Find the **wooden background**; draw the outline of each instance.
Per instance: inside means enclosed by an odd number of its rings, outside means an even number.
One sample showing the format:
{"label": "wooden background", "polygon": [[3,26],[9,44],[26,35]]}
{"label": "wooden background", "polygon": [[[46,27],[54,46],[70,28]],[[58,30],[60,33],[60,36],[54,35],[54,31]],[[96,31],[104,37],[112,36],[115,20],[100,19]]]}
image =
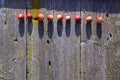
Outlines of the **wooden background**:
{"label": "wooden background", "polygon": [[[119,38],[120,30],[120,0],[0,0],[0,80],[120,80],[120,36]],[[33,15],[33,20],[29,21],[25,19],[24,22],[19,22],[17,18],[19,13],[25,13],[23,14],[32,13]],[[64,18],[62,22],[57,22],[56,15],[62,13],[64,16],[69,15],[72,17],[72,21],[67,24]],[[43,22],[38,22],[36,18],[40,12],[44,14],[45,18]],[[49,23],[45,17],[49,14],[54,15],[54,19],[53,23]],[[105,19],[102,25],[96,23],[96,17],[101,16]],[[75,22],[74,17],[79,13],[82,17],[81,23]],[[90,14],[93,18],[93,22],[91,24],[87,24],[85,20]]]}

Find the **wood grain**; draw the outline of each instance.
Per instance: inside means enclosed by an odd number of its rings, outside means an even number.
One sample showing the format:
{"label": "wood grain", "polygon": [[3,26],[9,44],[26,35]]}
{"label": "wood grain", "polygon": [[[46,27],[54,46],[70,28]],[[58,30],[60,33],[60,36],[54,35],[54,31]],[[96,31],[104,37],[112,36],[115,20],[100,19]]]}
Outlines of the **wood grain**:
{"label": "wood grain", "polygon": [[[80,14],[80,5],[79,1],[71,1],[73,2],[65,1],[55,1],[52,0],[48,1],[40,1],[39,6],[40,4],[40,9],[32,7],[33,9],[37,9],[38,10],[45,15],[45,20],[42,22],[37,23],[40,25],[36,26],[35,26],[33,21],[33,23],[32,34],[27,36],[28,40],[27,41],[28,50],[27,53],[29,58],[30,55],[31,59],[28,58],[28,63],[29,68],[28,71],[29,71],[28,75],[30,80],[36,79],[36,80],[40,79],[47,80],[51,80],[55,79],[60,80],[66,80],[68,79],[73,80],[75,79],[80,80],[80,23],[75,24],[74,18],[76,14]],[[72,20],[70,23],[66,23],[65,19],[64,18],[63,22],[58,23],[56,17],[59,12],[63,14],[64,16],[64,17],[68,14],[72,16]],[[46,17],[49,13],[50,14],[54,15],[54,19],[53,23],[48,22],[46,18]],[[70,13],[69,10],[73,10],[74,9],[70,9],[70,5],[74,5],[77,4],[78,8],[75,8],[76,12]],[[28,10],[28,12],[35,12],[32,10]],[[32,53],[30,47],[32,47]],[[65,4],[70,3],[67,5]],[[37,2],[36,6],[38,4]],[[70,45],[71,43],[71,47]],[[29,5],[29,2],[28,3]],[[62,5],[64,6],[61,6]],[[34,16],[34,13],[33,14]],[[37,46],[34,46],[35,45]]]}
{"label": "wood grain", "polygon": [[[111,1],[113,0],[96,0],[98,1],[92,0],[0,0],[0,58],[0,80],[120,80],[120,36],[119,38],[120,30],[120,2],[117,0]],[[37,19],[37,15],[42,12],[45,16],[44,20],[40,23]],[[17,19],[18,13],[23,13],[25,16],[25,20],[21,22]],[[104,22],[101,24],[97,24],[96,19],[98,16],[102,16],[104,18]],[[74,18],[79,13],[82,17],[82,22],[76,22]],[[54,18],[53,22],[48,22],[47,18],[48,14],[53,14]],[[33,20],[27,20],[26,18],[27,13],[33,13]],[[86,22],[86,16],[92,16],[93,20],[91,24]],[[57,21],[57,15],[61,13],[64,17],[62,21]],[[71,15],[71,22],[66,22],[65,18],[67,15]]]}
{"label": "wood grain", "polygon": [[[28,78],[26,79],[31,80],[50,80],[54,79],[53,76],[54,78],[53,63],[54,59],[52,51],[53,47],[52,41],[53,31],[52,32],[54,25],[53,27],[53,23],[49,23],[47,20],[47,17],[48,13],[53,15],[53,2],[52,0],[46,1],[41,1],[37,0],[35,3],[35,1],[32,3],[29,1],[26,3],[31,4],[32,4],[31,7],[32,5],[31,9],[29,6],[28,8],[30,8],[30,9],[26,11],[28,12],[32,12],[35,17],[36,18],[39,13],[43,13],[45,16],[45,18],[43,22],[38,22],[38,20],[37,19],[33,19],[30,23],[32,23],[32,26],[31,24],[30,26],[28,22],[28,29],[27,44],[27,50],[28,48],[27,53],[28,59],[27,63],[28,69]],[[41,7],[45,6],[47,6],[45,7],[52,9],[50,10],[49,11],[44,8]],[[31,31],[31,35],[30,33]]]}
{"label": "wood grain", "polygon": [[[115,8],[119,7],[119,2],[115,1],[116,2],[110,1],[93,1],[83,0],[81,4],[83,19],[81,26],[83,27],[82,30],[83,30],[82,34],[81,51],[82,71],[81,79],[84,80],[119,80],[119,68],[120,70],[119,64],[119,60],[120,54],[118,49],[120,40],[118,36],[119,33],[118,28],[119,19],[119,15],[117,12],[120,10],[115,10]],[[86,24],[85,19],[85,18],[90,15],[92,16],[94,21],[90,24]],[[96,19],[98,16],[102,16],[105,19],[103,24],[97,24]],[[112,4],[116,6],[114,8],[110,8]],[[104,6],[101,6],[102,5]]]}
{"label": "wood grain", "polygon": [[[80,23],[76,23],[75,25],[75,20],[74,18],[76,14],[80,14],[80,2],[79,0],[73,1],[65,0],[67,1],[61,0],[59,1],[55,1],[54,4],[55,4],[54,7],[54,14],[55,18],[58,14],[62,14],[64,17],[63,21],[62,22],[58,22],[56,17],[54,23],[55,28],[54,32],[55,31],[54,37],[53,41],[54,39],[54,52],[53,52],[55,56],[55,64],[54,62],[55,68],[55,74],[56,72],[55,77],[56,75],[55,80],[80,80]],[[71,22],[66,22],[65,18],[67,15],[71,16]],[[74,12],[69,12],[73,10],[74,10]],[[75,9],[75,5],[77,6]],[[72,4],[73,8],[71,6]]]}
{"label": "wood grain", "polygon": [[[25,22],[19,22],[17,17],[19,13],[24,13],[25,15],[25,4],[24,0],[17,1],[15,0],[10,0],[12,1],[6,0],[1,0],[2,5],[0,11],[0,25],[1,23],[0,30],[0,47],[1,45],[0,52],[0,79],[3,80],[26,80],[26,35]],[[19,10],[21,9],[14,9],[17,7],[20,6],[18,7],[23,9]],[[12,6],[11,3],[14,3]]]}

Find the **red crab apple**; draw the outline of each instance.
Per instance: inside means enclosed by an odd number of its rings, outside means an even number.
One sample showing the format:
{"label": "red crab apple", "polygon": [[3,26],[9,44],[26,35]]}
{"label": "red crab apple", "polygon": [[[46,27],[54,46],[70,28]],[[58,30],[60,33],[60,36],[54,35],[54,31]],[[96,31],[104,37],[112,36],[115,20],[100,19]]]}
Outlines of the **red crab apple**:
{"label": "red crab apple", "polygon": [[69,22],[71,21],[71,17],[70,16],[66,16],[66,21]]}
{"label": "red crab apple", "polygon": [[97,23],[101,23],[100,24],[103,22],[103,18],[102,17],[98,17],[97,19]]}
{"label": "red crab apple", "polygon": [[76,15],[75,18],[75,19],[77,22],[81,21],[81,16],[80,15]]}
{"label": "red crab apple", "polygon": [[27,19],[30,20],[32,19],[32,14],[30,13],[27,14]]}
{"label": "red crab apple", "polygon": [[38,13],[38,21],[43,21],[44,17],[44,15],[40,13],[39,15]]}
{"label": "red crab apple", "polygon": [[19,21],[24,21],[24,14],[20,13],[18,16]]}
{"label": "red crab apple", "polygon": [[93,20],[91,16],[88,16],[86,19],[86,21],[90,23],[91,21],[92,23],[92,19]]}
{"label": "red crab apple", "polygon": [[60,13],[58,16],[57,14],[57,19],[58,21],[62,21],[63,17]]}
{"label": "red crab apple", "polygon": [[48,15],[48,16],[47,18],[49,22],[52,22],[53,20],[53,15]]}

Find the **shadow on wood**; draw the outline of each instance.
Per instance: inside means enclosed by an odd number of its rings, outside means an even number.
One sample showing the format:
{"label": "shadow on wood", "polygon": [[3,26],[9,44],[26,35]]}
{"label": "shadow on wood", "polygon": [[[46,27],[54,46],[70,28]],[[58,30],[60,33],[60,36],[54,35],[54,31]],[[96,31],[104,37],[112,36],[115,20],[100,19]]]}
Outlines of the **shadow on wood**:
{"label": "shadow on wood", "polygon": [[75,25],[75,33],[78,38],[81,34],[81,23],[80,22],[76,22]]}
{"label": "shadow on wood", "polygon": [[33,29],[33,24],[32,20],[28,20],[28,34],[31,36]]}
{"label": "shadow on wood", "polygon": [[25,26],[25,22],[24,21],[20,21],[19,24],[19,33],[22,38],[24,36]]}
{"label": "shadow on wood", "polygon": [[86,34],[88,39],[90,39],[90,38],[92,35],[92,28],[91,23],[86,23]]}
{"label": "shadow on wood", "polygon": [[48,29],[47,27],[48,31],[48,36],[51,40],[54,32],[54,29],[53,22],[48,22]]}
{"label": "shadow on wood", "polygon": [[102,24],[97,23],[96,30],[97,35],[100,40],[102,37]]}
{"label": "shadow on wood", "polygon": [[63,29],[63,25],[62,21],[58,21],[57,24],[57,32],[59,37],[63,36],[62,35]]}
{"label": "shadow on wood", "polygon": [[66,22],[65,33],[66,31],[66,36],[69,37],[70,37],[71,29],[71,22]]}
{"label": "shadow on wood", "polygon": [[38,34],[40,39],[42,39],[44,35],[44,25],[43,21],[42,21],[38,23]]}

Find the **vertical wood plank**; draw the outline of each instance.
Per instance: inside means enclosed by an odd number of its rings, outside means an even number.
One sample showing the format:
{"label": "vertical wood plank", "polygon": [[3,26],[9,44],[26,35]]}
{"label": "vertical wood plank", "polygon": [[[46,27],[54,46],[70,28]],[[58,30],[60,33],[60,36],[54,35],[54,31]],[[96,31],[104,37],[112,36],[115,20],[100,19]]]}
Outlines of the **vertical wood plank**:
{"label": "vertical wood plank", "polygon": [[[66,71],[68,75],[66,79],[71,80],[80,80],[80,64],[81,66],[80,60],[81,50],[80,50],[81,34],[81,25],[80,23],[76,23],[75,18],[75,17],[78,13],[79,15],[81,10],[80,9],[81,4],[80,6],[80,2],[82,1],[78,0],[75,1],[69,0],[66,2],[66,5],[68,5],[68,9],[66,11],[68,14],[69,15],[71,16],[71,21],[69,26],[67,22],[66,21],[66,26],[65,26],[66,28],[65,33],[66,31],[66,36],[68,41],[67,42],[67,52],[65,58],[66,56]],[[69,28],[70,25],[70,29]],[[70,31],[70,34],[69,32]]]}
{"label": "vertical wood plank", "polygon": [[[120,44],[119,42],[120,40],[119,33],[120,35],[119,30],[120,15],[118,11],[120,11],[119,8],[117,11],[116,8],[120,7],[119,4],[120,2],[119,1],[115,1],[113,4],[112,1],[110,1],[108,6],[105,6],[106,9],[109,5],[110,7],[112,2],[112,5],[116,5],[115,8],[111,8],[110,10],[106,10],[106,12],[108,13],[104,14],[105,18],[104,27],[104,37],[103,35],[104,39],[104,43],[105,49],[104,48],[105,53],[106,63],[106,79],[109,80],[119,80],[120,78],[120,72],[119,74],[120,70],[120,65],[119,67],[120,63],[120,53],[118,48],[120,48]],[[111,12],[113,13],[110,13]]]}
{"label": "vertical wood plank", "polygon": [[[92,1],[84,0],[81,4],[79,0],[75,1],[68,0],[64,1],[60,0],[56,1],[51,0],[49,1],[42,1],[38,2],[36,0],[37,7],[32,6],[33,10],[28,10],[28,12],[32,12],[33,14],[37,15],[39,12],[44,13],[46,17],[49,13],[54,15],[54,19],[53,23],[49,23],[46,18],[43,22],[39,22],[35,20],[36,16],[35,16],[33,21],[32,19],[31,25],[28,23],[27,47],[28,50],[27,55],[28,53],[27,59],[28,57],[28,79],[33,80],[40,80],[38,79],[49,80],[55,79],[60,80],[89,80],[87,79],[94,80],[119,80],[119,68],[120,70],[119,63],[119,37],[118,39],[119,31],[118,25],[119,21],[119,16],[118,11],[113,11],[117,9],[112,8],[106,9],[109,8],[105,5],[111,5],[112,1],[108,2],[108,1],[99,2],[90,0]],[[56,17],[60,12],[64,15],[64,17],[69,14],[72,18],[72,20],[70,23],[66,23],[65,18],[62,23],[58,23]],[[83,19],[82,22],[81,27],[80,24],[76,24],[73,18],[76,14],[80,14],[80,7],[81,5]],[[102,25],[96,24],[96,17],[100,15],[104,18],[105,18],[105,22]],[[85,20],[87,16],[89,16],[90,14],[93,18],[93,20],[92,24],[86,24]],[[76,29],[76,27],[80,27],[82,28],[81,32],[82,36],[80,36],[79,28]],[[105,13],[110,13],[111,17],[107,18]],[[119,7],[117,2],[115,1],[116,6],[114,7]],[[35,3],[33,2],[34,3],[28,1],[28,3],[33,4]],[[104,5],[104,6],[100,8],[101,5]],[[81,68],[81,75],[80,72],[80,66]],[[40,4],[40,10],[38,7]],[[114,38],[113,35],[117,35]],[[28,28],[32,25],[30,29]],[[81,58],[81,62],[80,64],[80,60]],[[97,4],[100,3],[99,5]],[[70,6],[72,5],[73,7]],[[112,27],[107,27],[110,26]],[[81,47],[81,52],[80,50]]]}
{"label": "vertical wood plank", "polygon": [[26,5],[25,0],[15,1],[17,0],[1,0],[0,2],[2,6],[1,5],[0,14],[0,22],[1,26],[0,27],[0,47],[1,45],[0,52],[0,79],[3,80],[26,80],[26,35],[25,22],[19,22],[18,19],[18,14],[21,13],[25,14],[25,10],[26,8],[25,3]]}
{"label": "vertical wood plank", "polygon": [[37,58],[37,56],[39,52],[37,51],[38,45],[39,47],[38,42],[38,35],[37,31],[38,27],[38,21],[36,20],[38,13],[39,15],[40,1],[38,0],[27,0],[27,13],[31,13],[33,16],[33,20],[27,20],[27,46],[26,44],[27,48],[27,80],[38,80],[39,79],[39,75],[38,77],[39,73],[37,67],[39,64],[39,58]]}
{"label": "vertical wood plank", "polygon": [[[58,14],[62,14],[64,17],[63,21],[62,22],[58,22],[56,18],[55,19],[54,23],[55,27],[54,42],[54,49],[55,61],[54,66],[55,64],[55,77],[56,75],[55,79],[58,80],[80,80],[80,23],[76,23],[75,25],[75,20],[74,18],[76,14],[80,14],[80,1],[78,0],[74,1],[68,0],[58,0],[54,2],[55,6],[54,7],[54,14],[55,18]],[[71,20],[72,19],[70,23],[68,22],[66,22],[65,18],[67,15],[71,16]],[[72,5],[73,7],[70,6]],[[78,7],[75,7],[76,6]]]}
{"label": "vertical wood plank", "polygon": [[[81,76],[82,80],[118,80],[119,80],[119,68],[120,70],[119,63],[119,59],[120,55],[119,50],[117,50],[119,46],[119,41],[120,39],[118,38],[119,30],[118,32],[119,15],[119,8],[117,11],[116,8],[119,7],[118,4],[119,3],[117,0],[113,2],[113,1],[92,1],[85,0],[87,1],[82,1],[82,13],[83,17],[82,26],[82,31],[83,29],[82,36],[81,49],[82,51],[81,56],[82,70],[81,68],[82,74]],[[88,15],[90,15],[92,16],[94,21],[92,22],[91,26],[88,26],[87,28],[86,24],[85,19]],[[96,23],[96,20],[97,16],[101,16],[105,19],[103,24],[101,25]],[[110,6],[115,5],[116,5],[114,8]],[[87,38],[88,35],[91,38]],[[93,28],[88,28],[91,27]],[[116,23],[117,21],[118,23]],[[107,17],[108,16],[110,17]]]}
{"label": "vertical wood plank", "polygon": [[65,22],[64,18],[62,22],[58,22],[57,19],[57,15],[60,14],[64,16],[65,19],[65,13],[66,13],[64,9],[66,9],[66,5],[64,4],[66,4],[64,0],[58,0],[54,2],[54,14],[55,18],[54,23],[54,31],[55,29],[54,33],[55,31],[54,38],[54,52],[55,60],[54,64],[55,68],[55,79],[61,80],[59,79],[66,80],[67,76],[66,78],[66,62],[65,58],[66,54],[66,50],[64,49],[67,49],[66,43],[67,45],[66,41],[65,28]]}
{"label": "vertical wood plank", "polygon": [[[28,22],[28,28],[27,43],[27,47],[28,51],[27,49],[28,58],[27,56],[28,60],[27,62],[28,70],[28,80],[53,80],[54,78],[53,63],[54,59],[52,47],[53,47],[53,42],[52,37],[54,32],[53,31],[53,27],[54,29],[53,23],[49,23],[47,20],[47,16],[48,14],[52,14],[53,16],[53,0],[46,1],[40,0],[42,1],[39,0],[35,1],[28,1],[27,4],[30,5],[31,3],[31,6],[28,6],[28,8],[27,12],[31,12],[34,16],[33,17],[33,21],[32,19],[31,24],[30,26]],[[43,22],[38,22],[38,20],[36,20],[37,16],[39,13],[43,13],[45,16],[45,18]],[[28,33],[32,32],[31,33],[31,34]]]}
{"label": "vertical wood plank", "polygon": [[[42,22],[38,22],[38,28],[36,25],[36,28],[32,19],[33,25],[32,32],[30,36],[29,34],[29,27],[30,25],[28,24],[27,46],[28,62],[27,64],[28,68],[28,79],[32,80],[36,79],[37,80],[41,79],[46,80],[54,80],[52,79],[61,80],[66,80],[68,79],[73,80],[75,79],[80,80],[80,23],[75,24],[75,22],[74,18],[76,14],[80,14],[80,2],[78,1],[79,0],[70,2],[69,0],[65,1],[54,1],[52,0],[48,1],[40,1],[39,6],[40,4],[40,8],[35,8],[32,6],[27,6],[30,7],[31,7],[30,11],[29,8],[28,9],[27,11],[33,13],[34,16],[34,11],[35,10],[36,10],[44,14],[45,16],[45,20]],[[67,22],[66,24],[65,18],[61,24],[57,23],[57,21],[56,17],[59,12],[62,12],[64,16],[64,19],[67,14],[70,14],[68,15],[72,16],[72,20],[70,24],[70,26],[66,26]],[[54,19],[53,23],[49,23],[46,18],[46,17],[49,13],[50,14],[54,15]],[[76,5],[77,3],[77,8],[73,9],[74,8],[70,9],[70,5]],[[34,4],[30,1],[28,1],[27,4]],[[38,46],[33,46],[36,44]],[[30,46],[31,48],[32,46],[32,52],[31,50]],[[38,5],[38,2],[35,4]],[[62,28],[64,29],[60,29],[60,27]],[[34,10],[33,10],[32,10],[33,7]],[[71,12],[74,11],[76,12]],[[58,30],[59,27],[59,32]],[[76,28],[77,26],[77,30]],[[73,46],[70,46],[71,45]]]}

